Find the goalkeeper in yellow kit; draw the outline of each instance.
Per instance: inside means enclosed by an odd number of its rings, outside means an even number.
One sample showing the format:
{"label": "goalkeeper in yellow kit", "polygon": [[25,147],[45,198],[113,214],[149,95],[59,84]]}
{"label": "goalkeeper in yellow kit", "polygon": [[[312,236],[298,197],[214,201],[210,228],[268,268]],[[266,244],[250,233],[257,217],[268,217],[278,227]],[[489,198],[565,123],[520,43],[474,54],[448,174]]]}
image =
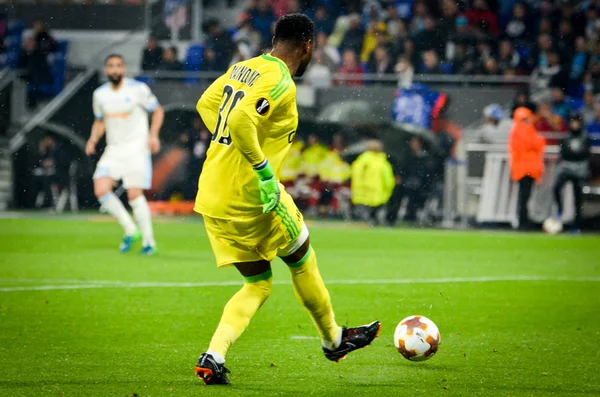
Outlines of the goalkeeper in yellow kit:
{"label": "goalkeeper in yellow kit", "polygon": [[228,302],[207,351],[201,355],[195,369],[197,375],[207,384],[229,384],[228,370],[224,367],[226,352],[247,327],[251,319],[271,293],[272,281],[271,262],[277,255],[288,265],[297,297],[307,310],[320,334],[324,354],[329,360],[338,361],[354,350],[367,346],[377,335],[381,326],[378,321],[356,328],[341,327],[336,323],[328,292],[318,270],[315,252],[310,245],[308,232],[302,216],[291,197],[278,182],[278,176],[295,135],[298,122],[294,76],[302,76],[311,60],[315,30],[313,22],[304,14],[289,14],[281,17],[276,23],[272,52],[234,65],[208,88],[197,103],[197,109],[205,124],[212,129],[212,142],[200,178],[195,210],[203,215],[208,236],[219,267],[235,266],[244,278],[244,285]]}

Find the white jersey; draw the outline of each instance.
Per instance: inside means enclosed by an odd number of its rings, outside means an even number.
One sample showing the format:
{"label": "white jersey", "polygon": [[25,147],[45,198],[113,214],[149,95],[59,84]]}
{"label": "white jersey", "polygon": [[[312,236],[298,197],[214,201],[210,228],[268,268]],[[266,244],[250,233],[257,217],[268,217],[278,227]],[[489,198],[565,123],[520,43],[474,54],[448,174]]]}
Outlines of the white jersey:
{"label": "white jersey", "polygon": [[93,94],[93,111],[96,119],[105,121],[107,147],[121,147],[139,144],[147,149],[149,131],[148,112],[152,112],[159,104],[157,99],[146,84],[125,77],[119,89],[114,90],[110,83],[106,83],[96,89]]}

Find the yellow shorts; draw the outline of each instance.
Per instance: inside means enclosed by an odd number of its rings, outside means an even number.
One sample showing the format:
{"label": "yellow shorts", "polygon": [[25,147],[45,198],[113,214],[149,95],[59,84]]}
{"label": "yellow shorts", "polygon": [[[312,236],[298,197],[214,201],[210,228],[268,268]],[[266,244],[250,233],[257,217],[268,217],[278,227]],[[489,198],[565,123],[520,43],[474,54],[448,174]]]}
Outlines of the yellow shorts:
{"label": "yellow shorts", "polygon": [[286,256],[292,253],[304,243],[308,237],[308,232],[304,224],[302,215],[296,206],[291,196],[280,185],[281,191],[280,202],[274,211],[252,218],[220,219],[203,215],[204,222],[211,246],[216,257],[217,267],[227,267],[235,263],[252,262],[263,260],[272,261],[277,256]]}

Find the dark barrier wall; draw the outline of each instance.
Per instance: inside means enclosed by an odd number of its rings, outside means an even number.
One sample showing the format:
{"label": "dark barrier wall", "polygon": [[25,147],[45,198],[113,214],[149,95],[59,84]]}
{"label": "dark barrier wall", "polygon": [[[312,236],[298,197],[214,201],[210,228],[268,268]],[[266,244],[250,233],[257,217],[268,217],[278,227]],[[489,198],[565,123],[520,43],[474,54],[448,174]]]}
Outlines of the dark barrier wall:
{"label": "dark barrier wall", "polygon": [[10,125],[11,111],[11,99],[12,83],[0,91],[0,137],[8,136],[8,130]]}
{"label": "dark barrier wall", "polygon": [[144,28],[144,6],[116,4],[103,5],[99,4],[84,5],[63,3],[57,4],[46,4],[37,2],[27,3],[10,2],[0,6],[0,12],[4,12],[12,19],[17,19],[23,21],[26,27],[30,27],[34,19],[40,18],[47,22],[50,28],[57,29],[71,29],[116,30],[136,30]]}
{"label": "dark barrier wall", "polygon": [[[512,87],[477,87],[431,86],[436,89],[449,95],[449,103],[445,113],[445,117],[460,126],[464,127],[482,118],[482,112],[484,107],[492,103],[503,105],[509,103],[514,97],[519,88]],[[328,104],[339,101],[353,99],[362,99],[375,104],[380,111],[379,117],[391,117],[391,108],[396,88],[388,86],[368,86],[359,88],[347,87],[341,87],[319,90],[316,96],[316,110],[321,109]],[[175,82],[157,82],[152,88],[162,104],[184,104],[193,109],[198,99],[210,82],[206,82],[195,85],[180,84]]]}

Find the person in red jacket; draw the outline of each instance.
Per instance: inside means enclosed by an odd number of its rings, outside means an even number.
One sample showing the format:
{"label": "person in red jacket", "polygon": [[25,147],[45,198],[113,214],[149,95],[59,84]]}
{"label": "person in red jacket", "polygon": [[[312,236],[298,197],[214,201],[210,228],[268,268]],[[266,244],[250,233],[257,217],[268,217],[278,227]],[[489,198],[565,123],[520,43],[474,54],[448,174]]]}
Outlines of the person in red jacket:
{"label": "person in red jacket", "polygon": [[490,10],[486,0],[474,0],[472,9],[465,12],[465,16],[469,22],[469,25],[475,30],[481,33],[493,36],[497,36],[499,33],[498,19],[496,14]]}
{"label": "person in red jacket", "polygon": [[[360,77],[364,72],[361,66],[358,62],[356,53],[350,49],[346,49],[343,54],[342,59],[342,65],[338,72],[338,73],[342,75],[346,75],[350,78],[344,79],[339,79],[335,81],[336,85],[355,86],[361,86],[365,83]],[[352,75],[355,78],[351,78]]]}
{"label": "person in red jacket", "polygon": [[543,154],[546,143],[544,138],[538,134],[534,126],[535,115],[530,110],[524,107],[521,107],[516,109],[513,115],[513,125],[510,135],[508,145],[509,158],[512,180],[519,183],[519,189],[517,209],[518,223],[520,229],[528,228],[529,224],[527,205],[534,182],[538,184],[541,182],[544,171]]}

